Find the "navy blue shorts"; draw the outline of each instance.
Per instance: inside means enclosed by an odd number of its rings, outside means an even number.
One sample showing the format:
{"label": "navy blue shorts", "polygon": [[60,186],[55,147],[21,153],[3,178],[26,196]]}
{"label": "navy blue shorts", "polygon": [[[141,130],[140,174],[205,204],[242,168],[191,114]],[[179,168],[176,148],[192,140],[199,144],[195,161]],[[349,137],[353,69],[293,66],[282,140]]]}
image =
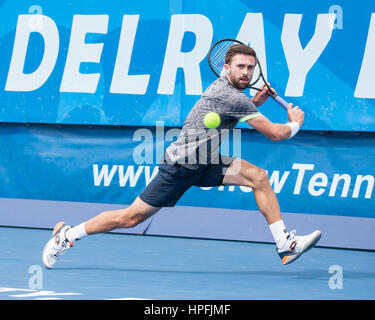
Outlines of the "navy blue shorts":
{"label": "navy blue shorts", "polygon": [[[231,163],[235,158],[224,156],[220,156],[220,164],[210,164],[202,165],[197,169],[195,170],[187,168],[177,163],[173,164],[170,164],[166,162],[160,164],[158,173],[146,187],[143,192],[139,195],[140,199],[152,206],[157,207],[173,207],[181,197],[191,186],[206,187],[220,186],[222,184],[225,173]],[[224,162],[222,161],[221,157],[226,158]]]}

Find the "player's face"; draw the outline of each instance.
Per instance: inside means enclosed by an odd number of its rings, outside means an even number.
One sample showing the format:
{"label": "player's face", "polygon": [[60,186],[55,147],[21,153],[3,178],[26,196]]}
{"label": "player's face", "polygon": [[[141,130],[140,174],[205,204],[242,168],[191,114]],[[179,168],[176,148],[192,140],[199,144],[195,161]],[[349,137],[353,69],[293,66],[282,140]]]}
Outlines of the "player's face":
{"label": "player's face", "polygon": [[254,70],[256,63],[255,57],[253,56],[241,54],[236,54],[238,55],[233,56],[231,60],[230,64],[225,64],[224,66],[229,81],[236,87],[241,90],[247,88],[250,82],[253,75]]}

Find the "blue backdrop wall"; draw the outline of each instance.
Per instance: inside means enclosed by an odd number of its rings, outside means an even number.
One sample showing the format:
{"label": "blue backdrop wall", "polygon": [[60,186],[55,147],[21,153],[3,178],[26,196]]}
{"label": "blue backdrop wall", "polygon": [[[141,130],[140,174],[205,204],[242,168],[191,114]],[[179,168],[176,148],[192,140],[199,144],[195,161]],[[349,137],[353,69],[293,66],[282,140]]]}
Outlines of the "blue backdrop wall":
{"label": "blue backdrop wall", "polygon": [[[62,5],[49,1],[8,1],[1,0],[0,13],[2,21],[0,28],[0,120],[12,122],[64,123],[139,125],[155,125],[155,119],[163,120],[166,125],[179,126],[201,93],[215,78],[208,66],[206,56],[212,43],[221,38],[237,38],[253,46],[256,50],[270,81],[277,91],[288,100],[303,107],[307,114],[304,130],[375,131],[375,86],[372,76],[375,71],[375,64],[372,58],[375,53],[375,8],[372,1],[361,1],[361,5],[349,0],[336,1],[332,4],[319,0],[309,3],[297,1],[277,1],[257,2],[246,0],[216,1],[214,7],[211,1],[187,1],[183,0],[130,2],[85,0],[69,2]],[[274,120],[284,119],[283,111],[269,102],[263,112]]]}

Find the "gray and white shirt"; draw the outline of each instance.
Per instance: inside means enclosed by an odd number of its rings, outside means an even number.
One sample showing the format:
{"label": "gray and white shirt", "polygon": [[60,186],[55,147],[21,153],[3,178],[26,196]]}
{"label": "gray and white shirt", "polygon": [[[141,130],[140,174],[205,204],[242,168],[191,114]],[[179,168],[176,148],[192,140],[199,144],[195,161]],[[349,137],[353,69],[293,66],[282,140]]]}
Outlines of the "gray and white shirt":
{"label": "gray and white shirt", "polygon": [[[183,166],[192,169],[198,169],[200,164],[214,163],[218,163],[220,141],[222,141],[222,134],[236,127],[238,121],[242,122],[260,115],[251,99],[240,90],[235,87],[230,83],[225,75],[212,83],[205,91],[189,113],[183,125],[182,130],[177,140],[168,147],[165,152],[165,160],[169,163],[178,163]],[[221,121],[219,126],[214,129],[208,129],[204,124],[204,116],[209,112],[215,112],[219,114]]]}

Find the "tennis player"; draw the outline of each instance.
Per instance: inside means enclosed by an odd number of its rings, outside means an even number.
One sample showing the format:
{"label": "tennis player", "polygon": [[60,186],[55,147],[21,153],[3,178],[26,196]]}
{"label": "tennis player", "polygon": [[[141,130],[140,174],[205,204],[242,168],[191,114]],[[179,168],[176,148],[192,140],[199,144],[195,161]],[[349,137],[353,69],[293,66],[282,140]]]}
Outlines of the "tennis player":
{"label": "tennis player", "polygon": [[[202,187],[228,185],[247,186],[252,188],[259,209],[266,219],[277,248],[282,264],[286,265],[294,261],[302,254],[313,247],[320,240],[321,232],[317,230],[308,235],[297,236],[295,230],[288,232],[282,219],[278,200],[271,186],[266,171],[243,159],[225,156],[218,153],[222,129],[234,129],[238,122],[245,122],[271,140],[278,141],[289,139],[296,135],[304,121],[304,113],[298,106],[288,105],[288,122],[284,124],[271,122],[256,109],[268,99],[268,90],[265,86],[251,99],[242,92],[248,85],[252,77],[256,61],[256,52],[246,45],[234,45],[228,51],[225,59],[224,74],[210,85],[189,113],[183,125],[179,138],[167,148],[159,165],[159,172],[128,208],[103,212],[89,220],[73,227],[64,222],[57,223],[53,231],[52,238],[46,243],[42,255],[43,264],[48,268],[52,268],[61,255],[77,241],[88,235],[106,232],[118,228],[127,228],[135,226],[152,216],[163,207],[173,207],[183,194],[192,186]],[[203,119],[208,112],[217,112],[222,120],[217,128],[208,130],[205,126]]]}

